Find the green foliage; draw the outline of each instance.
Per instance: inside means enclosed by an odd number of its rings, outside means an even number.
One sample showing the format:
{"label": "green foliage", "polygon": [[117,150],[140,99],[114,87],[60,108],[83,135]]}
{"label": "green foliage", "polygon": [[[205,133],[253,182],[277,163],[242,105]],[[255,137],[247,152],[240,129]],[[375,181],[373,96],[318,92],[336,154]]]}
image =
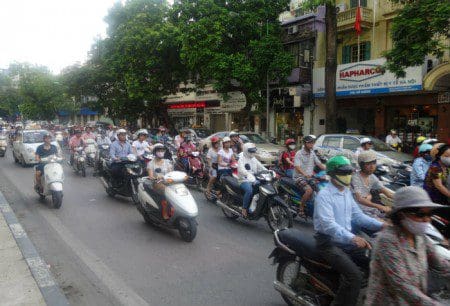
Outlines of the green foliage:
{"label": "green foliage", "polygon": [[400,12],[393,20],[391,33],[393,42],[393,49],[385,53],[387,60],[387,68],[399,77],[405,76],[405,68],[412,66],[422,65],[424,61],[425,56],[430,55],[441,57],[446,47],[442,43],[443,39],[448,38],[448,34],[450,30],[450,5],[448,0],[390,0],[393,2],[404,4],[404,8]]}
{"label": "green foliage", "polygon": [[18,107],[22,100],[17,88],[14,85],[13,79],[8,75],[0,74],[0,113],[2,117],[9,117],[15,115],[19,111]]}
{"label": "green foliage", "polygon": [[291,55],[284,50],[281,40],[281,28],[278,19],[279,14],[287,8],[289,1],[285,0],[257,0],[249,1],[235,0],[231,1],[217,0],[179,0],[174,2],[172,14],[172,19],[179,29],[179,38],[182,44],[181,57],[191,74],[193,80],[199,87],[211,82],[219,92],[225,92],[236,90],[242,91],[247,96],[247,110],[252,104],[261,102],[260,91],[265,88],[267,72],[270,79],[283,83],[291,71],[293,62]]}

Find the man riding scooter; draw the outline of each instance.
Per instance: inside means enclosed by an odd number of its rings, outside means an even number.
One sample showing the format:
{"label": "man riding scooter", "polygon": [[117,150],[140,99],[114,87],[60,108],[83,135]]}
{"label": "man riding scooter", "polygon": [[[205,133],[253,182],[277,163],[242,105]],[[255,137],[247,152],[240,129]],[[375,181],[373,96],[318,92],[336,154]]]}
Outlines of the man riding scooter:
{"label": "man riding scooter", "polygon": [[120,163],[121,159],[126,157],[130,154],[132,154],[132,149],[131,145],[127,141],[127,133],[125,129],[117,129],[117,135],[118,139],[111,144],[110,149],[111,169],[113,184],[116,184],[121,181],[121,176],[120,178],[122,172],[123,164]]}
{"label": "man riding scooter", "polygon": [[36,169],[35,176],[35,189],[42,192],[41,177],[44,173],[44,168],[45,164],[41,163],[41,158],[47,157],[52,155],[56,155],[58,154],[58,150],[56,146],[50,143],[52,139],[50,134],[46,133],[43,137],[43,139],[44,143],[38,146],[35,153],[38,163],[35,168]]}
{"label": "man riding scooter", "polygon": [[371,248],[370,243],[363,238],[352,233],[352,223],[365,230],[380,231],[385,224],[364,214],[355,201],[349,188],[353,171],[350,161],[345,156],[335,156],[326,163],[327,174],[331,177],[331,183],[319,192],[315,200],[314,219],[314,226],[317,249],[322,258],[341,274],[339,288],[332,304],[349,306],[356,305],[363,278],[362,272],[358,266],[368,269],[370,258],[366,256],[366,250]]}

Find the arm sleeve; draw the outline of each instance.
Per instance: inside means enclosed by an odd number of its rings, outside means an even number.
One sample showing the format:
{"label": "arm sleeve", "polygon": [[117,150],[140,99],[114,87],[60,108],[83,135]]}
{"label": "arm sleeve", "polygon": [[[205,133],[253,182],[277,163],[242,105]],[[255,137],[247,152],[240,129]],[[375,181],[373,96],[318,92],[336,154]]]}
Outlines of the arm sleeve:
{"label": "arm sleeve", "polygon": [[414,166],[413,164],[413,166],[417,176],[418,177],[423,181],[425,180],[426,172],[427,169],[426,168],[424,163],[420,163],[418,159],[417,162]]}
{"label": "arm sleeve", "polygon": [[301,151],[299,151],[295,154],[294,159],[294,166],[299,167],[301,166],[300,156],[299,152]]}
{"label": "arm sleeve", "polygon": [[115,159],[116,157],[115,153],[115,149],[114,145],[111,145],[110,148],[110,158]]}
{"label": "arm sleeve", "polygon": [[256,159],[257,171],[258,172],[267,170],[267,168],[262,165],[260,161],[255,158]]}
{"label": "arm sleeve", "polygon": [[320,160],[314,152],[313,151],[314,157],[315,166],[316,164],[317,166],[322,164]]}
{"label": "arm sleeve", "polygon": [[380,181],[376,176],[372,174],[371,177],[371,178],[373,181],[373,186],[372,184],[371,189],[379,191],[384,187]]}
{"label": "arm sleeve", "polygon": [[386,275],[386,279],[389,289],[392,290],[395,295],[402,298],[408,305],[425,305],[423,306],[442,305],[431,298],[414,285],[412,280],[408,273],[405,261],[400,252],[398,252],[399,245],[397,243],[383,238],[378,241],[374,258],[373,260],[378,263],[378,268],[382,270],[384,275]]}
{"label": "arm sleeve", "polygon": [[362,212],[360,208],[357,204],[355,200],[352,197],[352,221],[356,223],[358,225],[362,227],[370,230],[374,230],[376,231],[381,229],[383,224],[383,223],[375,219],[368,216]]}
{"label": "arm sleeve", "polygon": [[336,222],[332,206],[328,198],[325,196],[319,194],[316,201],[315,206],[315,214],[322,230],[322,234],[325,234],[332,237],[334,241],[346,244],[350,244],[352,239],[355,235],[341,226]]}

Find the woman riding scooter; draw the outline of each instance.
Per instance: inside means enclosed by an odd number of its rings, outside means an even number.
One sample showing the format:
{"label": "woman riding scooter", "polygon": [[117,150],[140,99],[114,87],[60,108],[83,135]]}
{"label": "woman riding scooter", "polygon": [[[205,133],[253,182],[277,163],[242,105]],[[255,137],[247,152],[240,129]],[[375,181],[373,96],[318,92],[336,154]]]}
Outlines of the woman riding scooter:
{"label": "woman riding scooter", "polygon": [[235,161],[234,153],[231,147],[231,141],[230,137],[227,137],[227,136],[223,138],[222,143],[223,148],[219,151],[218,156],[218,172],[217,179],[220,179],[221,176],[226,175],[231,175],[232,171],[231,166]]}
{"label": "woman riding scooter", "polygon": [[213,185],[217,178],[218,162],[218,154],[220,147],[220,139],[215,136],[211,138],[211,148],[209,148],[206,158],[208,163],[209,171],[209,180],[207,185],[206,192],[207,196],[210,196],[211,190],[213,186]]}
{"label": "woman riding scooter", "polygon": [[[147,166],[149,180],[150,179],[153,181],[152,188],[155,192],[164,197],[166,185],[164,184],[162,179],[164,176],[166,174],[173,170],[173,166],[170,160],[164,158],[166,152],[166,148],[161,144],[155,144],[153,148],[153,154],[155,157]],[[167,204],[165,200],[162,200],[160,204],[161,206],[161,214],[164,219],[168,219],[169,217],[167,209]]]}

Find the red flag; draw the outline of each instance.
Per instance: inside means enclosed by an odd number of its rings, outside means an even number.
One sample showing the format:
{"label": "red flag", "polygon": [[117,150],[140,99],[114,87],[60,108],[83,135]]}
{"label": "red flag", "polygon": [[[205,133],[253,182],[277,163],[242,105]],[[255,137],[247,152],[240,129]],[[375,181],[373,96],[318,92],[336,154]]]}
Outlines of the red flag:
{"label": "red flag", "polygon": [[359,5],[358,6],[356,12],[354,28],[358,36],[360,35],[362,31],[361,26],[362,17],[361,16],[361,9]]}

